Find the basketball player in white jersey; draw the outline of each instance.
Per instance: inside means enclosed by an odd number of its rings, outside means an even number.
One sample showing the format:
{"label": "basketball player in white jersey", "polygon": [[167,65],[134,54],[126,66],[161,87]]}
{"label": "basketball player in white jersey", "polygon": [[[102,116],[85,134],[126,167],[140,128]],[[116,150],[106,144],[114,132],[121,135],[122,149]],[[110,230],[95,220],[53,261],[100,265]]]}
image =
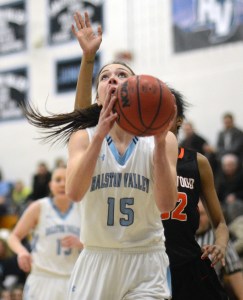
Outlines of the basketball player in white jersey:
{"label": "basketball player in white jersey", "polygon": [[[94,299],[98,300],[159,299],[167,299],[171,296],[168,263],[168,258],[165,252],[163,228],[160,219],[160,212],[165,210],[174,208],[177,196],[176,179],[177,144],[175,136],[168,132],[170,124],[165,132],[150,138],[135,137],[122,130],[115,122],[117,115],[111,111],[117,97],[112,95],[118,84],[134,74],[131,70],[123,64],[107,64],[98,75],[98,105],[102,106],[97,126],[77,131],[71,135],[68,146],[69,154],[66,189],[69,196],[76,201],[81,201],[81,240],[85,246],[74,268],[70,281],[68,300],[75,300],[81,299],[86,300]],[[76,15],[76,24],[81,26],[82,19],[80,15]],[[86,13],[86,22],[90,22]]]}
{"label": "basketball player in white jersey", "polygon": [[[124,63],[111,63],[102,68],[98,76],[97,89],[98,95],[96,104],[81,110],[59,115],[43,116],[31,106],[25,107],[25,115],[31,124],[38,127],[47,129],[47,140],[54,138],[68,140],[68,149],[69,155],[67,171],[66,191],[68,196],[74,201],[80,202],[81,212],[81,242],[85,245],[74,267],[70,280],[67,300],[138,300],[167,299],[171,297],[169,268],[169,263],[164,244],[164,231],[160,216],[162,211],[169,211],[174,208],[177,200],[176,167],[178,152],[178,146],[176,138],[169,130],[173,123],[173,119],[164,132],[152,137],[135,137],[121,129],[116,122],[117,115],[112,109],[116,100],[116,96],[114,92],[119,84],[135,73]],[[92,72],[95,54],[101,41],[101,29],[98,30],[98,36],[93,33],[87,12],[84,21],[79,13],[75,15],[78,32],[73,28],[74,33],[83,37],[82,42],[89,44],[83,53],[81,71],[85,73],[86,79],[81,81],[80,95],[91,94],[92,78]],[[96,50],[89,52],[93,45]]]}
{"label": "basketball player in white jersey", "polygon": [[[76,204],[67,199],[65,192],[66,168],[61,167],[54,170],[51,178],[50,185],[51,196],[35,201],[27,208],[10,235],[8,242],[10,247],[18,256],[18,263],[20,268],[27,273],[30,272],[27,278],[24,289],[24,299],[45,300],[67,300],[67,287],[71,272],[79,254],[82,248],[82,245],[79,240],[80,230],[80,214]],[[32,234],[31,245],[31,253],[22,245],[21,240],[30,234]]]}

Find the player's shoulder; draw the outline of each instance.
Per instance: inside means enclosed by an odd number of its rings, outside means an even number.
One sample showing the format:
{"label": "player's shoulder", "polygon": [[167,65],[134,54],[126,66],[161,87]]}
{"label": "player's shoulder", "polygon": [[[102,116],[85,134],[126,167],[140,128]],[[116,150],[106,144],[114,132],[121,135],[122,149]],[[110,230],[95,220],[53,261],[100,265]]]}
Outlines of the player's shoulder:
{"label": "player's shoulder", "polygon": [[209,180],[212,174],[212,169],[209,161],[206,156],[203,155],[199,153],[197,153],[197,157],[198,167],[201,177],[202,176],[206,179],[204,180]]}
{"label": "player's shoulder", "polygon": [[197,160],[199,165],[203,165],[204,166],[209,165],[209,161],[208,161],[207,157],[202,154],[198,152],[197,153]]}
{"label": "player's shoulder", "polygon": [[39,216],[41,209],[41,203],[42,199],[37,200],[33,201],[32,201],[25,210],[24,214],[27,215],[31,216],[31,218],[34,218]]}
{"label": "player's shoulder", "polygon": [[80,148],[84,148],[88,146],[90,142],[91,136],[88,130],[89,129],[80,129],[82,130],[78,130],[71,134],[68,144],[68,147],[69,151],[76,150]]}
{"label": "player's shoulder", "polygon": [[88,133],[87,129],[81,129],[79,130],[78,130],[72,133],[70,137],[70,141],[75,140],[82,138],[83,140],[83,138],[87,138],[88,137]]}

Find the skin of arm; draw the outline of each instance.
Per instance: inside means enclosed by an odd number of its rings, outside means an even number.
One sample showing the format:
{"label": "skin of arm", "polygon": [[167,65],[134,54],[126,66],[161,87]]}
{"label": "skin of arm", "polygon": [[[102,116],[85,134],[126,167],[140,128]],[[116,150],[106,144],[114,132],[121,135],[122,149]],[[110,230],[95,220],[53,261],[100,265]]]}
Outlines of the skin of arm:
{"label": "skin of arm", "polygon": [[214,183],[214,179],[212,170],[210,165],[206,157],[198,153],[197,157],[201,182],[201,199],[209,217],[215,236],[215,241],[214,245],[206,245],[202,247],[203,252],[202,259],[211,254],[212,265],[214,265],[221,260],[222,265],[225,266],[225,253],[229,238],[229,233],[224,217],[218,198],[215,188]]}
{"label": "skin of arm", "polygon": [[[109,87],[105,102],[101,111],[98,124],[96,130],[95,134],[91,142],[89,142],[88,134],[86,130],[81,130],[74,133],[71,137],[68,145],[68,149],[69,157],[67,166],[66,189],[66,193],[70,199],[75,202],[81,201],[81,200],[89,188],[92,177],[98,156],[104,139],[113,126],[115,121],[117,117],[117,113],[113,113],[112,109],[116,100],[116,95],[112,95],[112,88]],[[82,186],[80,183],[80,178],[82,178]]]}
{"label": "skin of arm", "polygon": [[72,24],[72,31],[74,35],[78,41],[83,52],[76,90],[75,105],[75,109],[81,109],[91,105],[92,99],[92,77],[94,66],[95,56],[99,48],[102,41],[102,27],[98,25],[97,34],[95,34],[91,26],[90,20],[86,11],[84,15],[84,19],[78,11],[74,16],[75,21],[77,30],[75,28]]}
{"label": "skin of arm", "polygon": [[[178,145],[177,140],[174,134],[165,130],[162,134],[155,136],[154,161],[154,172],[155,188],[154,192],[157,205],[158,209],[162,212],[166,211],[170,211],[174,209],[177,199],[177,175],[176,168],[178,152]],[[172,123],[170,123],[168,128],[170,128]]]}
{"label": "skin of arm", "polygon": [[19,268],[26,272],[30,272],[31,268],[32,258],[31,260],[31,255],[27,249],[23,246],[21,242],[36,226],[37,225],[40,212],[40,206],[39,201],[37,201],[33,203],[27,208],[8,238],[8,244],[12,251],[14,251],[17,255]]}
{"label": "skin of arm", "polygon": [[243,275],[242,271],[238,271],[238,272],[228,275],[225,276],[225,280],[232,290],[237,300],[243,300]]}

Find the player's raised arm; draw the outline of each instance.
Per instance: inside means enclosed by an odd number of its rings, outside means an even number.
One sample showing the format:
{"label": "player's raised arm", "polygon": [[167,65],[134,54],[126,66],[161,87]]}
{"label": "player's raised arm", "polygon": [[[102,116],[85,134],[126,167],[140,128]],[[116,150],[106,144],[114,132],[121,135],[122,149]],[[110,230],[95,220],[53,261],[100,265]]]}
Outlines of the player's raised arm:
{"label": "player's raised arm", "polygon": [[86,11],[84,14],[84,19],[79,12],[74,13],[74,18],[76,26],[72,25],[72,31],[78,41],[83,52],[78,80],[77,82],[75,104],[74,109],[84,108],[91,105],[92,99],[92,78],[95,60],[95,56],[99,48],[102,41],[102,31],[101,26],[98,26],[97,35],[94,31],[91,25],[88,13]]}
{"label": "player's raised arm", "polygon": [[116,100],[116,96],[112,94],[112,88],[110,88],[106,97],[105,102],[101,111],[98,124],[96,130],[96,132],[92,140],[90,141],[86,130],[77,131],[71,136],[68,147],[69,152],[69,156],[67,168],[67,173],[66,192],[69,197],[74,201],[80,201],[88,190],[97,160],[101,147],[103,141],[105,137],[108,133],[114,124],[117,114],[112,112],[113,105]]}

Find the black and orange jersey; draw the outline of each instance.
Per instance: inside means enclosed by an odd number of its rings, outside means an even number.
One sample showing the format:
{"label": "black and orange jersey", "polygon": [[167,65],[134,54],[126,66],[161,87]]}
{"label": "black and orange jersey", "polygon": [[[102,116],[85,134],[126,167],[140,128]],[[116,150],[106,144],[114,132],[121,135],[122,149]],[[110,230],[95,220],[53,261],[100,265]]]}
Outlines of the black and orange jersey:
{"label": "black and orange jersey", "polygon": [[162,221],[164,226],[166,242],[166,250],[170,260],[170,264],[172,268],[186,263],[201,255],[201,249],[196,240],[195,239],[195,233],[199,225],[199,217],[198,204],[201,186],[200,185],[200,177],[197,159],[197,152],[183,148],[179,148],[179,152],[177,164],[177,175],[178,197],[177,203],[175,209],[169,213],[162,213]]}

